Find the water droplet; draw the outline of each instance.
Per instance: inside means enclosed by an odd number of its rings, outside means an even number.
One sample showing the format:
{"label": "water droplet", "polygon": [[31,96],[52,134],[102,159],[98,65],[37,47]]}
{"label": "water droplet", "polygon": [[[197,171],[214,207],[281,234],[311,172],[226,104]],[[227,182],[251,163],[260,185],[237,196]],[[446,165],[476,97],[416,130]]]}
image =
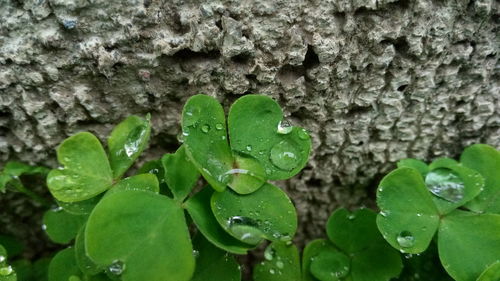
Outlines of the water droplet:
{"label": "water droplet", "polygon": [[267,247],[265,251],[264,250],[264,255],[265,259],[270,261],[273,260],[275,253],[275,252],[274,248],[270,247]]}
{"label": "water droplet", "polygon": [[124,152],[126,153],[127,157],[131,157],[140,150],[140,147],[143,140],[147,132],[147,126],[143,125],[139,126],[138,126],[131,131],[127,137],[126,141],[124,145]]}
{"label": "water droplet", "polygon": [[0,276],[7,276],[11,274],[12,274],[13,270],[13,268],[9,265],[10,266],[5,266],[0,268]]}
{"label": "water droplet", "polygon": [[388,213],[389,212],[383,211],[381,211],[380,214],[382,217],[387,217]]}
{"label": "water droplet", "polygon": [[283,120],[278,123],[277,132],[279,134],[289,134],[292,130],[293,128],[289,122],[285,120]]}
{"label": "water droplet", "polygon": [[247,151],[252,151],[252,146],[251,145],[247,145],[246,148]]}
{"label": "water droplet", "polygon": [[263,232],[258,228],[258,223],[252,219],[247,217],[239,216],[232,216],[228,221],[228,227],[230,231],[235,237],[244,242],[250,244],[254,244],[254,245],[259,243],[263,240],[264,236]]}
{"label": "water droplet", "polygon": [[217,123],[215,127],[216,127],[216,130],[222,130],[224,128],[222,124],[221,123]]}
{"label": "water droplet", "polygon": [[276,265],[279,269],[283,269],[284,267],[284,263],[282,261],[278,261],[277,260]]}
{"label": "water droplet", "polygon": [[123,262],[116,260],[108,267],[109,272],[115,275],[120,275],[124,272],[125,268],[125,264]]}
{"label": "water droplet", "polygon": [[0,263],[4,262],[6,259],[6,257],[2,255],[0,255]]}
{"label": "water droplet", "polygon": [[272,147],[270,154],[270,159],[273,164],[279,168],[283,170],[287,170],[289,171],[294,169],[298,165],[300,160],[298,156],[300,155],[297,150],[293,145],[286,141],[282,141]]}
{"label": "water droplet", "polygon": [[410,231],[402,231],[397,237],[397,241],[400,246],[404,248],[409,248],[414,246],[415,242],[415,238]]}
{"label": "water droplet", "polygon": [[271,274],[275,274],[275,270],[274,269],[270,269],[269,272]]}
{"label": "water droplet", "polygon": [[356,218],[355,214],[350,214],[346,217],[350,220],[354,220]]}
{"label": "water droplet", "polygon": [[310,136],[309,135],[305,129],[301,129],[298,131],[298,135],[300,139],[305,140],[309,139]]}
{"label": "water droplet", "polygon": [[462,179],[452,170],[447,168],[440,168],[433,170],[426,175],[425,182],[428,189],[435,195],[445,200],[453,202],[457,202],[463,199],[465,190],[464,189],[464,183]]}
{"label": "water droplet", "polygon": [[195,250],[193,249],[192,253],[195,258],[198,258],[200,254],[198,250]]}
{"label": "water droplet", "polygon": [[203,133],[208,133],[210,130],[210,126],[207,124],[206,124],[202,126],[201,129]]}
{"label": "water droplet", "polygon": [[44,223],[41,228],[42,228],[42,230],[46,231],[47,227]]}
{"label": "water droplet", "polygon": [[417,213],[417,217],[421,217],[423,215],[421,213]]}

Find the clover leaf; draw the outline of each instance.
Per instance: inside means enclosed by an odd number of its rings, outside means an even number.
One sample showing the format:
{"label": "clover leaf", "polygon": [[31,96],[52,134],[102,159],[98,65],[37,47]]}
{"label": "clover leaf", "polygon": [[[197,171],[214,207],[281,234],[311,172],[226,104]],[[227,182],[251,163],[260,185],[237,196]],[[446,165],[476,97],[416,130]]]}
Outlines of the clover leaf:
{"label": "clover leaf", "polygon": [[197,234],[193,242],[193,246],[196,259],[196,269],[190,281],[241,281],[241,274],[240,267],[233,256],[215,247],[202,236]]}
{"label": "clover leaf", "polygon": [[123,190],[104,197],[96,206],[90,215],[85,229],[85,242],[87,255],[98,265],[107,267],[110,272],[125,281],[145,280],[152,281],[176,281],[189,280],[194,270],[194,258],[192,254],[192,247],[182,208],[179,204],[170,198],[147,191],[133,190]]}
{"label": "clover leaf", "polygon": [[272,180],[287,179],[298,173],[305,165],[308,159],[311,147],[311,141],[309,135],[304,129],[290,126],[283,118],[283,113],[279,105],[272,99],[266,96],[260,95],[247,95],[240,98],[231,106],[228,117],[228,124],[230,141],[232,150],[236,151],[242,154],[249,155],[258,160],[263,167],[265,171],[267,178]]}
{"label": "clover leaf", "polygon": [[254,281],[300,281],[301,279],[300,261],[297,247],[291,243],[279,242],[273,242],[265,249],[264,256],[265,260],[255,266],[253,273]]}
{"label": "clover leaf", "polygon": [[466,205],[470,209],[477,212],[487,212],[500,214],[500,151],[488,145],[481,144],[477,144],[469,147],[464,150],[460,158],[460,163],[464,166],[476,170],[483,176],[485,181],[484,190],[475,198]]}
{"label": "clover leaf", "polygon": [[323,251],[331,251],[335,253],[336,249],[331,242],[325,239],[316,239],[307,244],[303,251],[302,260],[302,275],[303,281],[318,281],[312,274],[310,270],[312,261]]}
{"label": "clover leaf", "polygon": [[110,165],[113,172],[113,178],[117,179],[121,177],[133,163],[142,152],[147,144],[150,135],[151,127],[149,114],[145,119],[131,115],[115,127],[108,138],[108,142]]}
{"label": "clover leaf", "polygon": [[297,228],[297,218],[296,211],[291,201],[286,194],[279,188],[266,182],[260,189],[250,194],[241,195],[229,190],[222,192],[216,192],[212,195],[211,202],[211,207],[216,219],[219,223],[229,234],[243,242],[254,245],[260,243],[264,238],[273,241],[287,241],[291,240],[295,233]]}
{"label": "clover leaf", "polygon": [[64,211],[62,208],[49,209],[51,210],[46,211],[43,217],[43,227],[45,231],[51,240],[57,243],[64,244],[68,243],[75,238],[78,232],[81,227],[85,222],[87,217],[80,215],[74,215]]}
{"label": "clover leaf", "polygon": [[63,141],[57,150],[58,161],[65,166],[62,168],[53,170],[48,174],[47,183],[50,191],[57,200],[65,202],[74,202],[89,199],[107,190],[111,185],[113,180],[112,173],[106,154],[99,140],[93,135],[87,132],[83,132],[72,136]]}
{"label": "clover leaf", "polygon": [[173,154],[165,154],[161,160],[164,169],[165,179],[168,186],[177,200],[182,201],[187,197],[198,180],[200,175],[193,163],[189,160],[186,151],[184,144]]}
{"label": "clover leaf", "polygon": [[377,229],[375,221],[376,215],[373,211],[366,209],[360,209],[353,213],[349,213],[346,209],[341,208],[335,211],[330,217],[327,223],[327,234],[333,246],[327,246],[325,242],[316,242],[318,246],[313,247],[314,254],[311,254],[311,247],[308,251],[309,267],[305,270],[309,270],[315,278],[322,281],[347,279],[352,281],[363,280],[388,280],[400,274],[402,268],[402,264],[399,253],[384,241]]}
{"label": "clover leaf", "polygon": [[131,177],[125,178],[121,180],[117,183],[107,192],[105,196],[109,196],[111,194],[125,190],[138,190],[147,191],[155,193],[159,193],[159,184],[158,180],[156,176],[152,174],[147,173],[145,174],[139,174]]}
{"label": "clover leaf", "polygon": [[214,191],[207,186],[188,200],[185,204],[188,213],[203,236],[216,246],[225,251],[236,254],[246,254],[248,250],[254,248],[254,246],[240,241],[227,233],[218,223],[211,209],[210,200]]}

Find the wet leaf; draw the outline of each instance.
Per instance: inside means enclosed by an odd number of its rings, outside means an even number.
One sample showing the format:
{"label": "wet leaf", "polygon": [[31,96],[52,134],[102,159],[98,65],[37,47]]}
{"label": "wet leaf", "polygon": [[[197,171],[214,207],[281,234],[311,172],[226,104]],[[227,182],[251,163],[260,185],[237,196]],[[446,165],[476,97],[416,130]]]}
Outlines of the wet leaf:
{"label": "wet leaf", "polygon": [[311,262],[310,269],[312,275],[321,281],[335,281],[340,280],[345,277],[349,274],[350,266],[350,259],[346,255],[339,251],[335,250],[323,250],[318,253],[318,255],[313,258]]}
{"label": "wet leaf", "polygon": [[278,242],[274,242],[266,248],[264,255],[265,260],[255,266],[253,273],[254,281],[301,281],[301,274],[299,254],[296,246],[291,243]]}
{"label": "wet leaf", "polygon": [[187,157],[185,146],[181,146],[176,152],[175,154],[165,154],[161,160],[164,170],[165,179],[168,186],[177,200],[182,202],[187,197],[198,180],[200,176],[200,174],[192,162]]}
{"label": "wet leaf", "polygon": [[151,129],[151,125],[149,120],[149,116],[145,119],[131,115],[115,127],[108,138],[108,144],[110,164],[113,172],[113,178],[116,179],[120,178],[128,169],[142,152],[146,146],[149,139]]}
{"label": "wet leaf", "polygon": [[378,228],[388,243],[395,248],[406,253],[418,254],[427,248],[439,225],[439,213],[427,188],[420,173],[416,169],[404,167],[397,169],[386,175],[380,183],[377,192],[377,204],[381,210],[376,219]]}
{"label": "wet leaf", "polygon": [[291,201],[286,194],[276,186],[266,183],[259,190],[247,195],[241,195],[236,193],[229,189],[223,192],[215,192],[212,197],[211,202],[211,208],[219,224],[230,234],[241,241],[250,244],[258,244],[263,238],[273,241],[287,241],[291,240],[295,233],[297,228],[297,218],[296,211]]}
{"label": "wet leaf", "polygon": [[107,158],[103,148],[98,139],[93,135],[87,132],[83,132],[72,136],[63,141],[57,150],[57,155],[58,161],[65,167],[53,170],[48,174],[47,181],[48,187],[52,194],[57,200],[65,202],[74,202],[89,199],[107,190],[112,185],[112,172]]}
{"label": "wet leaf", "polygon": [[311,264],[315,257],[319,255],[321,252],[326,250],[331,251],[337,251],[331,242],[325,239],[319,239],[311,241],[304,249],[302,260],[302,273],[303,281],[318,281],[311,273]]}
{"label": "wet leaf", "polygon": [[76,215],[88,215],[92,211],[95,206],[100,200],[102,198],[103,194],[101,194],[86,200],[75,202],[68,202],[58,201],[56,200],[58,205],[65,211],[71,214]]}
{"label": "wet leaf", "polygon": [[456,210],[442,219],[438,236],[438,248],[441,261],[445,269],[454,279],[467,281],[472,280],[476,280],[487,267],[500,259],[500,215],[496,214],[476,214],[459,210]]}
{"label": "wet leaf", "polygon": [[231,169],[225,173],[225,176],[231,176],[232,180],[227,184],[231,189],[240,194],[248,194],[253,192],[259,189],[265,183],[266,179],[265,170],[264,172],[263,168],[256,159],[248,156],[234,155],[235,162],[234,164],[235,168]]}
{"label": "wet leaf", "polygon": [[484,177],[485,183],[484,190],[474,199],[467,204],[467,207],[472,210],[478,212],[500,213],[500,151],[488,145],[482,144],[477,144],[469,147],[464,150],[460,158],[461,164],[477,171]]}
{"label": "wet leaf", "polygon": [[68,281],[71,276],[81,277],[82,275],[76,263],[75,252],[74,248],[67,248],[57,253],[51,261],[48,270],[48,281]]}
{"label": "wet leaf", "polygon": [[231,177],[224,176],[225,173],[233,168],[233,157],[228,143],[224,110],[217,100],[209,96],[203,95],[195,95],[188,100],[184,107],[182,115],[182,126],[184,142],[188,154],[193,163],[198,169],[202,175],[213,188],[218,191],[223,191],[226,187],[227,183],[231,181]]}
{"label": "wet leaf", "polygon": [[85,226],[82,226],[79,231],[76,237],[74,246],[76,262],[79,268],[84,274],[91,275],[95,275],[104,271],[103,267],[96,264],[87,256],[85,248]]}
{"label": "wet leaf", "polygon": [[203,236],[216,246],[226,251],[231,253],[245,255],[249,249],[255,248],[254,246],[242,242],[227,233],[219,224],[214,216],[210,206],[210,198],[212,197],[213,191],[210,187],[206,187],[188,200],[185,204],[187,210],[197,227]]}
{"label": "wet leaf", "polygon": [[73,240],[76,236],[79,230],[85,222],[87,217],[80,215],[74,215],[66,212],[60,208],[57,208],[46,211],[43,217],[43,223],[45,231],[51,240],[57,243],[63,244],[67,244]]}
{"label": "wet leaf", "polygon": [[178,203],[167,197],[146,191],[126,190],[109,195],[102,199],[92,212],[88,220],[85,233],[85,241],[87,254],[96,264],[107,267],[114,274],[120,276],[123,281],[147,280],[152,281],[185,281],[189,280],[194,270],[194,259],[188,230],[185,221],[183,211]]}
{"label": "wet leaf", "polygon": [[233,256],[215,247],[201,235],[197,235],[193,242],[194,254],[196,258],[196,269],[191,281],[241,281],[241,274],[240,267]]}
{"label": "wet leaf", "polygon": [[283,119],[283,113],[279,105],[269,97],[261,95],[247,95],[240,98],[231,106],[228,118],[229,135],[231,140],[231,148],[239,153],[249,155],[257,159],[263,167],[268,179],[274,180],[283,179],[287,179],[298,173],[305,165],[308,159],[311,147],[311,142],[310,137],[306,131],[301,128],[289,126]]}
{"label": "wet leaf", "polygon": [[408,159],[403,159],[397,162],[397,166],[398,168],[405,167],[413,168],[417,170],[421,173],[423,177],[425,177],[429,170],[428,165],[424,162],[423,161],[411,158],[406,158]]}
{"label": "wet leaf", "polygon": [[159,193],[159,184],[157,179],[155,175],[147,173],[148,174],[140,174],[130,177],[121,180],[117,183],[106,193],[105,197],[111,194],[125,190],[132,190],[147,191],[155,193]]}

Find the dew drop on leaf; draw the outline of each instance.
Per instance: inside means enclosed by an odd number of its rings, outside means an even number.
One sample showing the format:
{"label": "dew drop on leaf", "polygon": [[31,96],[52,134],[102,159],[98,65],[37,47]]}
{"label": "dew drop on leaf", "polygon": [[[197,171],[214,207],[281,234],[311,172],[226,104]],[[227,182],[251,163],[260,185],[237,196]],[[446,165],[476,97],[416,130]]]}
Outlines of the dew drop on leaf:
{"label": "dew drop on leaf", "polygon": [[309,139],[309,135],[305,129],[301,129],[298,131],[298,135],[300,139],[305,140]]}
{"label": "dew drop on leaf", "polygon": [[252,146],[251,145],[247,145],[246,148],[247,151],[252,151]]}
{"label": "dew drop on leaf", "polygon": [[231,233],[240,240],[246,243],[251,244],[256,244],[260,243],[263,239],[264,235],[262,231],[258,229],[258,225],[253,219],[245,217],[239,216],[233,216],[228,221],[228,226]]}
{"label": "dew drop on leaf", "polygon": [[283,269],[284,267],[284,263],[282,261],[278,261],[277,260],[276,265],[279,269]]}
{"label": "dew drop on leaf", "polygon": [[289,134],[292,130],[293,128],[289,122],[285,120],[283,120],[278,123],[277,132],[279,134]]}
{"label": "dew drop on leaf", "polygon": [[223,125],[221,123],[217,123],[215,127],[216,127],[216,130],[222,130],[223,129]]}
{"label": "dew drop on leaf", "polygon": [[269,247],[264,251],[264,255],[265,259],[270,261],[273,260],[275,253],[275,252],[274,248],[270,247]]}
{"label": "dew drop on leaf", "polygon": [[414,246],[415,242],[415,238],[411,232],[407,231],[402,231],[397,237],[396,239],[399,245],[403,248],[409,248]]}
{"label": "dew drop on leaf", "polygon": [[133,155],[139,151],[141,142],[144,136],[147,132],[147,126],[139,126],[130,132],[124,145],[124,150],[126,154],[128,157],[132,157]]}
{"label": "dew drop on leaf", "polygon": [[464,198],[464,182],[455,172],[450,169],[446,168],[439,168],[434,170],[433,170],[426,175],[425,182],[428,189],[435,195],[445,200],[453,202],[457,202]]}
{"label": "dew drop on leaf", "polygon": [[210,126],[207,124],[206,124],[202,126],[201,129],[203,133],[208,133],[210,130]]}
{"label": "dew drop on leaf", "polygon": [[4,262],[6,260],[5,256],[1,255],[0,256],[0,263]]}
{"label": "dew drop on leaf", "polygon": [[123,262],[119,261],[114,261],[108,268],[109,272],[115,275],[120,275],[124,272],[125,268],[125,264]]}
{"label": "dew drop on leaf", "polygon": [[270,154],[270,159],[273,164],[277,167],[283,170],[287,170],[289,171],[294,169],[299,163],[299,154],[296,148],[291,144],[287,141],[281,141],[272,147]]}
{"label": "dew drop on leaf", "polygon": [[13,268],[9,265],[10,266],[5,266],[0,268],[0,276],[7,276],[11,274],[12,274],[13,270]]}

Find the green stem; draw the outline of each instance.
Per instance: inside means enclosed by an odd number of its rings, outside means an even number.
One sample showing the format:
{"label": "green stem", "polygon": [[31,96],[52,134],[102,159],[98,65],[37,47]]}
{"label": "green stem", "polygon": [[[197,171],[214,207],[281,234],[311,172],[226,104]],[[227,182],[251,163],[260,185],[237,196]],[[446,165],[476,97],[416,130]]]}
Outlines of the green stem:
{"label": "green stem", "polygon": [[44,198],[40,197],[39,195],[24,187],[24,185],[17,179],[10,181],[9,183],[13,186],[19,191],[25,194],[31,198],[35,201],[42,205],[42,206],[49,207],[51,206],[51,203]]}

